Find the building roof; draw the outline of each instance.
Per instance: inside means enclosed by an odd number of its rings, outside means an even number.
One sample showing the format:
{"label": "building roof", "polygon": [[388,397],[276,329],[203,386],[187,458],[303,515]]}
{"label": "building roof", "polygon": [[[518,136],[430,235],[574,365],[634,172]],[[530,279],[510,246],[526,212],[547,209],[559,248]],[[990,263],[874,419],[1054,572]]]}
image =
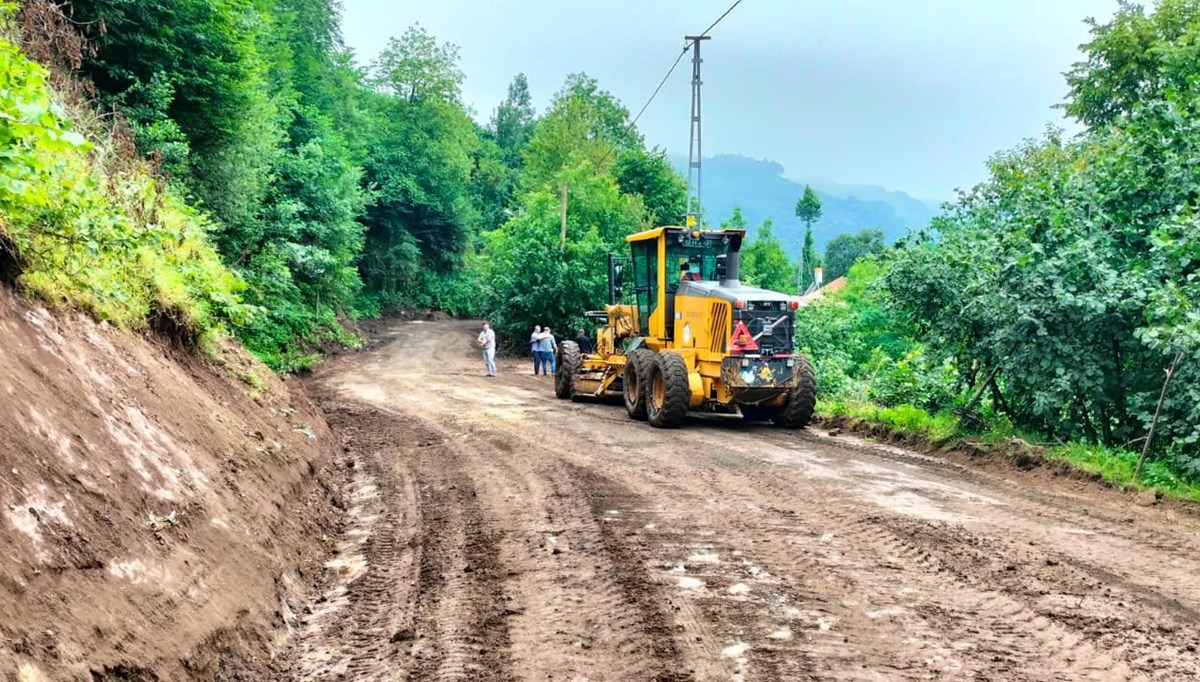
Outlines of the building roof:
{"label": "building roof", "polygon": [[844,275],[839,277],[829,282],[813,292],[804,295],[799,298],[799,305],[804,306],[808,305],[823,298],[826,293],[831,293],[843,288],[848,284]]}

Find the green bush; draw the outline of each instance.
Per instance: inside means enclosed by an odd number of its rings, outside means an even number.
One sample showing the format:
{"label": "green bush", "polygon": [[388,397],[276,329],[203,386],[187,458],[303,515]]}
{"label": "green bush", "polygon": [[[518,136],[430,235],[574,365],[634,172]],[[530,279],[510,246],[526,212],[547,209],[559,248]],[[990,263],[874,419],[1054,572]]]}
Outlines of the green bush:
{"label": "green bush", "polygon": [[[124,328],[135,329],[154,324],[193,343],[206,335],[219,333],[226,323],[242,324],[252,320],[257,310],[240,302],[244,283],[223,265],[209,242],[207,221],[154,178],[146,166],[121,157],[113,148],[112,136],[93,147],[73,128],[63,108],[54,102],[44,69],[25,58],[15,44],[0,37],[0,155],[0,234],[16,254],[20,271],[18,284],[56,307],[81,309]],[[0,5],[0,12],[11,13],[12,5]]]}

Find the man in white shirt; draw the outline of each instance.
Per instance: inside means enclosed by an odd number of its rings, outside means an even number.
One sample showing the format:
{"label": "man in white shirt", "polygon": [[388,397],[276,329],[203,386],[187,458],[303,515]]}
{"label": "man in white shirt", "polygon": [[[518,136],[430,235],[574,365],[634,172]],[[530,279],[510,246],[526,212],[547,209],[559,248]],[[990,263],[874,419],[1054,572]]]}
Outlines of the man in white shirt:
{"label": "man in white shirt", "polygon": [[531,354],[534,365],[533,375],[537,375],[541,372],[544,372],[543,361],[543,356],[541,352],[541,341],[543,334],[541,325],[535,325],[530,338],[531,350]]}
{"label": "man in white shirt", "polygon": [[492,377],[496,377],[495,350],[495,333],[490,327],[489,322],[482,322],[482,329],[477,339],[477,343],[482,350],[487,376]]}

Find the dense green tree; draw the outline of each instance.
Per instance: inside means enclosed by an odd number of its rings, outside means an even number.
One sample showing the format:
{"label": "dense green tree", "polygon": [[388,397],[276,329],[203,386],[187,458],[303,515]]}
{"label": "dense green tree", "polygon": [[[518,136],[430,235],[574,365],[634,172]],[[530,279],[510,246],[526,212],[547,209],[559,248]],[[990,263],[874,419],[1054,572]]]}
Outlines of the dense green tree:
{"label": "dense green tree", "polygon": [[779,239],[774,232],[772,219],[768,218],[757,230],[752,240],[742,248],[740,278],[751,285],[779,292],[793,292],[797,283],[797,267],[789,259]]}
{"label": "dense green tree", "polygon": [[[1141,447],[1162,394],[1162,414],[1143,482],[1170,485],[1182,478],[1200,482],[1200,369],[1194,359],[1200,351],[1200,225],[1196,221],[1200,182],[1200,92],[1194,85],[1200,34],[1200,4],[1192,0],[1164,0],[1152,11],[1123,3],[1111,21],[1093,24],[1092,41],[1083,46],[1085,57],[1067,76],[1072,91],[1065,108],[1089,128],[1070,140],[1057,130],[992,157],[987,181],[964,193],[927,230],[905,239],[894,249],[851,265],[849,289],[857,289],[870,279],[869,297],[837,295],[800,313],[803,343],[812,345],[824,386],[839,398],[940,409],[962,405],[983,390],[983,410],[1050,439],[1095,441],[1117,448]],[[1173,383],[1163,392],[1168,367],[1176,367]],[[830,262],[842,248],[831,243]]]}
{"label": "dense green tree", "polygon": [[882,253],[885,249],[884,236],[882,230],[874,229],[865,229],[855,234],[843,234],[836,237],[827,244],[824,256],[826,280],[830,281],[847,274],[855,261],[867,256]]}
{"label": "dense green tree", "polygon": [[481,143],[475,155],[475,167],[472,174],[474,202],[478,209],[483,229],[490,230],[502,224],[515,210],[521,181],[523,154],[536,122],[534,109],[527,79],[524,74],[518,74],[509,85],[505,99],[498,105],[486,129],[478,131]]}
{"label": "dense green tree", "polygon": [[[363,264],[363,274],[369,288],[393,296],[401,293],[414,272],[427,264],[444,273],[459,264],[476,216],[469,200],[474,152],[480,144],[474,125],[458,104],[433,100],[416,102],[381,95],[372,100],[375,138],[367,147],[366,178],[376,189],[376,199],[367,209],[364,221],[368,230],[367,254]],[[417,246],[422,258],[413,261],[410,246]]]}
{"label": "dense green tree", "polygon": [[822,204],[818,194],[808,185],[806,185],[802,196],[798,198],[795,207],[795,215],[805,222],[808,227],[820,220],[822,213]]}
{"label": "dense green tree", "polygon": [[82,72],[95,84],[104,102],[123,111],[144,154],[161,154],[169,171],[186,184],[196,199],[220,221],[218,240],[228,257],[255,227],[256,214],[269,185],[272,156],[282,136],[276,103],[267,82],[268,61],[261,52],[276,27],[270,13],[244,0],[166,0],[162,2],[131,2],[127,0],[73,0],[69,9],[73,22],[84,29],[91,48],[86,52]]}
{"label": "dense green tree", "polygon": [[549,110],[538,123],[525,151],[524,187],[532,191],[548,185],[558,186],[557,176],[562,169],[574,168],[585,161],[598,173],[611,174],[618,156],[623,152],[642,148],[641,136],[632,127],[629,112],[612,94],[599,88],[595,80],[583,74],[571,74],[564,86],[555,96]]}
{"label": "dense green tree", "polygon": [[1103,24],[1090,18],[1091,40],[1080,47],[1086,58],[1076,64],[1065,74],[1070,93],[1064,108],[1071,115],[1090,127],[1099,128],[1131,114],[1143,105],[1191,90],[1196,73],[1200,70],[1200,52],[1190,47],[1200,21],[1200,3],[1195,0],[1159,0],[1154,11],[1148,14],[1143,5],[1121,1],[1114,17]]}
{"label": "dense green tree", "polygon": [[528,331],[535,324],[550,324],[563,332],[583,324],[582,312],[601,308],[606,303],[607,253],[624,251],[623,237],[647,225],[647,217],[639,198],[623,195],[611,176],[594,171],[586,162],[559,174],[571,187],[566,240],[560,241],[560,196],[550,188],[538,189],[525,196],[523,212],[486,237],[486,248],[479,263],[478,280],[485,282],[483,311],[498,331],[504,344],[514,346],[528,338]]}
{"label": "dense green tree", "polygon": [[731,215],[728,219],[722,221],[720,225],[722,229],[735,229],[746,230],[747,223],[740,206],[735,206]]}
{"label": "dense green tree", "polygon": [[686,211],[686,182],[672,166],[665,153],[659,150],[645,150],[637,148],[621,153],[617,160],[615,172],[620,191],[625,194],[640,196],[646,208],[651,214],[653,223],[658,226],[682,224]]}
{"label": "dense green tree", "polygon": [[519,168],[523,150],[532,132],[535,122],[535,112],[527,78],[524,73],[518,73],[509,85],[505,99],[498,106],[493,114],[489,129],[500,150],[502,160],[512,168]]}
{"label": "dense green tree", "polygon": [[504,160],[502,150],[488,130],[477,130],[478,145],[472,155],[473,165],[471,172],[471,202],[478,212],[481,231],[494,229],[504,223],[517,209],[516,203],[519,195],[520,169],[509,166]]}
{"label": "dense green tree", "polygon": [[822,211],[821,199],[809,185],[805,185],[805,189],[802,196],[798,198],[795,207],[795,215],[805,222],[806,228],[803,248],[801,254],[801,267],[800,288],[803,293],[815,283],[814,268],[821,265],[820,255],[815,248],[812,225],[821,219]]}
{"label": "dense green tree", "polygon": [[461,95],[461,87],[464,76],[458,65],[459,47],[451,43],[441,43],[418,24],[410,27],[399,37],[392,37],[374,64],[375,83],[379,89],[411,104],[427,101],[436,101],[446,103],[459,103]]}
{"label": "dense green tree", "polygon": [[336,313],[352,306],[360,286],[355,265],[362,246],[362,226],[357,222],[370,195],[361,187],[361,81],[340,41],[338,7],[327,0],[283,0],[202,2],[183,0],[149,3],[108,0],[82,0],[70,4],[71,15],[93,44],[81,69],[95,83],[101,101],[120,110],[142,152],[162,162],[161,168],[216,220],[214,237],[223,257],[250,285],[244,297],[265,311],[254,324],[237,330],[250,348],[279,368],[320,335],[341,335]]}
{"label": "dense green tree", "polygon": [[457,62],[458,47],[440,43],[418,26],[393,39],[373,69],[372,80],[378,90],[368,97],[372,137],[366,144],[365,179],[375,190],[375,200],[368,206],[362,221],[367,229],[365,254],[360,266],[367,289],[376,305],[411,305],[420,282],[437,285],[421,275],[426,268],[445,275],[459,268],[480,216],[471,199],[477,196],[489,170],[487,148],[483,150],[478,128],[459,102],[462,75]]}

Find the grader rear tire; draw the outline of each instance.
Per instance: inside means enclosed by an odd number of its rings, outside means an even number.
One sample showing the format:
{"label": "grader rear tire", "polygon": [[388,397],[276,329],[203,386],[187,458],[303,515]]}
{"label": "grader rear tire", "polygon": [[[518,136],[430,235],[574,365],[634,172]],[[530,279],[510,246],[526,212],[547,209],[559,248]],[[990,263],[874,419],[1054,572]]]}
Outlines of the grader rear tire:
{"label": "grader rear tire", "polygon": [[648,349],[640,348],[630,354],[624,369],[623,380],[623,396],[627,412],[630,418],[644,422],[647,418],[647,409],[650,366],[654,360],[654,352]]}
{"label": "grader rear tire", "polygon": [[581,354],[578,345],[571,341],[562,341],[559,346],[554,383],[555,395],[560,399],[572,399],[574,379],[579,372],[582,366]]}
{"label": "grader rear tire", "polygon": [[781,414],[774,419],[774,423],[782,428],[795,429],[804,428],[810,423],[815,410],[817,387],[814,370],[809,360],[804,355],[797,355],[797,361],[795,370],[799,377],[799,383],[791,392],[788,401]]}
{"label": "grader rear tire", "polygon": [[650,368],[650,381],[647,408],[648,419],[651,425],[660,428],[676,428],[685,422],[690,400],[690,389],[688,379],[688,367],[682,356],[677,353],[667,351],[657,354]]}

